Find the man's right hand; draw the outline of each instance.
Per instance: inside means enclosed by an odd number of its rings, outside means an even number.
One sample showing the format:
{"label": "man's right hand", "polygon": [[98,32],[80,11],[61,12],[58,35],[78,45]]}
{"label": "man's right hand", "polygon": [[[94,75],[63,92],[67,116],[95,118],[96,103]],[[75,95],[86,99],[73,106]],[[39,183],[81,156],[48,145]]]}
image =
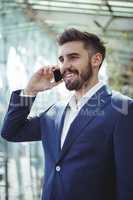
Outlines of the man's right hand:
{"label": "man's right hand", "polygon": [[24,94],[27,95],[37,95],[38,92],[44,91],[52,88],[62,82],[63,81],[55,82],[56,81],[51,82],[53,78],[54,78],[52,69],[58,66],[53,66],[51,67],[44,67],[40,69],[36,72],[34,73],[29,82],[27,86],[24,90]]}

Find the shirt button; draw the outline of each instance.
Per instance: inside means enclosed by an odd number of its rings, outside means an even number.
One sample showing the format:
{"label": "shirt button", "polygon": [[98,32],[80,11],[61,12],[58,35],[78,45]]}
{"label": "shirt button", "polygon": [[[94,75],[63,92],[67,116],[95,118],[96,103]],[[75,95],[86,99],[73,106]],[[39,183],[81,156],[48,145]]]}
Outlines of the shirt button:
{"label": "shirt button", "polygon": [[61,167],[60,166],[56,166],[56,170],[58,173],[61,169]]}

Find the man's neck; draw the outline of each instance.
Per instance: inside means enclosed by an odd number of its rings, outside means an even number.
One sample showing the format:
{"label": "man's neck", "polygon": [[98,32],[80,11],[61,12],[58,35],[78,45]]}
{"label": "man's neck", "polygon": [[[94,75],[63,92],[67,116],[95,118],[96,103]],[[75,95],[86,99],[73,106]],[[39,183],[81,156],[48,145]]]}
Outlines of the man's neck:
{"label": "man's neck", "polygon": [[85,82],[81,89],[77,91],[75,91],[75,94],[77,102],[83,97],[81,96],[83,96],[94,86],[100,81],[96,78],[97,79],[92,79]]}

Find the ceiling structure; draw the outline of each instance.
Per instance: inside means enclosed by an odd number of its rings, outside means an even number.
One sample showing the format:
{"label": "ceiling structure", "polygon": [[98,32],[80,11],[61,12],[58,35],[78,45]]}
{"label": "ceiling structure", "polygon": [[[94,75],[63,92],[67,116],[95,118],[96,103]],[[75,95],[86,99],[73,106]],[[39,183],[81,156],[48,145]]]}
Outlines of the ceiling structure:
{"label": "ceiling structure", "polygon": [[19,6],[25,10],[27,10],[37,17],[53,28],[56,31],[64,29],[64,27],[69,26],[73,26],[73,25],[88,29],[91,31],[99,30],[104,32],[109,31],[118,33],[119,32],[127,32],[131,33],[133,30],[133,1],[131,0],[126,1],[124,0],[87,0],[47,0],[49,1],[43,0],[4,0],[3,2],[6,8],[15,8]]}

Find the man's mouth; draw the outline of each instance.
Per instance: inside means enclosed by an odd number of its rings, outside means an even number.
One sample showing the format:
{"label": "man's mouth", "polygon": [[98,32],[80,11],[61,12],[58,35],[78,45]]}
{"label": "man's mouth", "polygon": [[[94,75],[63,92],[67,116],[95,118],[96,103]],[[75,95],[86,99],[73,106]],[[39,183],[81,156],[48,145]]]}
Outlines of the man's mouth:
{"label": "man's mouth", "polygon": [[76,72],[68,71],[63,74],[63,79],[67,80],[72,79],[77,75],[79,74],[75,71]]}
{"label": "man's mouth", "polygon": [[66,79],[69,80],[67,79],[71,79],[76,75],[74,73],[66,73],[64,76],[65,81]]}

